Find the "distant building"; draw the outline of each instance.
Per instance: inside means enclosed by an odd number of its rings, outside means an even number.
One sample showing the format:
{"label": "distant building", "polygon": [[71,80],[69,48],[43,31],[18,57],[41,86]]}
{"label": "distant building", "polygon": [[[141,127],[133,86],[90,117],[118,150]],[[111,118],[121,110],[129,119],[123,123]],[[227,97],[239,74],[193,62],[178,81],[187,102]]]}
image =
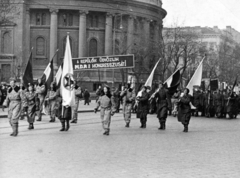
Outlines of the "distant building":
{"label": "distant building", "polygon": [[[163,26],[162,21],[166,15],[166,11],[162,7],[162,0],[113,0],[115,1],[103,0],[99,1],[93,0],[70,1],[44,0],[40,1],[28,0],[23,1],[17,0],[19,13],[14,15],[14,20],[10,23],[0,25],[0,67],[1,71],[0,80],[7,80],[14,75],[18,77],[22,75],[28,60],[32,46],[33,60],[32,58],[34,79],[38,79],[41,76],[50,59],[54,56],[55,50],[60,49],[54,59],[54,66],[56,70],[61,63],[63,59],[67,33],[70,32],[70,42],[73,57],[100,56],[119,54],[118,44],[122,43],[128,48],[123,54],[131,54],[135,38],[143,38],[143,36],[138,36],[136,32],[142,31],[146,39],[150,38],[151,33],[152,39],[157,40],[161,39],[161,31]],[[94,88],[94,85],[100,81],[112,81],[112,71],[103,70],[99,71],[94,70],[86,73],[82,81],[90,82],[89,87],[90,90]],[[126,35],[126,39],[122,40],[119,35],[124,32]],[[114,80],[119,81],[117,74]],[[78,74],[76,76],[80,76],[83,74]],[[116,46],[113,48],[113,43]]]}

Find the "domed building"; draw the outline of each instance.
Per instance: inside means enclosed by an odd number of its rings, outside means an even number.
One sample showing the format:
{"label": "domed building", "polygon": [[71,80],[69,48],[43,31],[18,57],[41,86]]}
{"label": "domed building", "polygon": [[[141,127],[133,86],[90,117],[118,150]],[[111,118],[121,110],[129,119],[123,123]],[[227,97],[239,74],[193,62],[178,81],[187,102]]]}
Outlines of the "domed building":
{"label": "domed building", "polygon": [[[9,77],[13,77],[13,75],[21,76],[29,58],[30,51],[32,50],[32,56],[33,74],[35,79],[40,78],[50,59],[54,58],[54,66],[56,70],[62,63],[66,41],[67,31],[70,35],[70,42],[73,58],[81,57],[94,56],[120,55],[125,54],[135,54],[137,49],[143,44],[147,47],[152,44],[161,42],[162,32],[162,19],[166,16],[166,12],[162,7],[162,0],[74,0],[70,1],[44,0],[37,1],[33,0],[27,0],[23,1],[17,0],[17,9],[12,21],[4,24],[0,26],[1,36],[0,46],[1,44],[0,63],[2,80],[6,80]],[[78,81],[88,83],[87,85],[90,90],[94,89],[98,83],[110,81],[121,82],[121,70],[115,70],[114,73],[110,70],[91,70],[93,71],[78,72],[74,75]],[[57,49],[59,50],[56,54]]]}

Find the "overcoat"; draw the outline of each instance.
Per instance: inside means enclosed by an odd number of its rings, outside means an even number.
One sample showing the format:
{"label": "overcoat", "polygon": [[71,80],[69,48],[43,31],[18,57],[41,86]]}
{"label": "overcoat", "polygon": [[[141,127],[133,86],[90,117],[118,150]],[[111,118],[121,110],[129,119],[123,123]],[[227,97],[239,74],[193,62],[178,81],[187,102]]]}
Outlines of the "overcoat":
{"label": "overcoat", "polygon": [[160,118],[167,118],[167,112],[168,108],[171,108],[171,104],[170,97],[167,90],[163,88],[161,89],[156,93],[155,97],[157,101],[157,117]]}
{"label": "overcoat", "polygon": [[137,98],[138,102],[137,113],[137,118],[145,118],[147,116],[149,109],[148,101],[149,97],[149,94],[146,92],[142,92],[142,96]]}
{"label": "overcoat", "polygon": [[185,95],[181,97],[180,98],[178,105],[178,121],[181,122],[183,123],[181,124],[189,124],[189,123],[191,116],[191,108],[190,104],[191,100],[191,96],[189,95]]}

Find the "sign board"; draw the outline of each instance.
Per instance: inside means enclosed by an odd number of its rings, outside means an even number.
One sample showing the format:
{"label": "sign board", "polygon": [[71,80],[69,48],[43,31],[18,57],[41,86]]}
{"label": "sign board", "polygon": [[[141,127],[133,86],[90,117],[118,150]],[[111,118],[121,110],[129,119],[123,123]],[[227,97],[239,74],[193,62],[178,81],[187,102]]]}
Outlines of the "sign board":
{"label": "sign board", "polygon": [[102,56],[90,57],[74,58],[72,59],[73,65],[73,70],[75,71],[90,70],[107,69],[111,69],[130,68],[134,68],[134,55],[116,55],[112,56]]}

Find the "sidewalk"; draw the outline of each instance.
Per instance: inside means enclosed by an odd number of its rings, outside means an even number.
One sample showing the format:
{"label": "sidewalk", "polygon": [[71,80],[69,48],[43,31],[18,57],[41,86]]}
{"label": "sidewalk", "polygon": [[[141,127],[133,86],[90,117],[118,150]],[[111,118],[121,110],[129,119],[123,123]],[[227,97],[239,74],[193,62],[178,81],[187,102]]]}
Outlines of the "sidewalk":
{"label": "sidewalk", "polygon": [[[78,113],[85,112],[93,112],[95,107],[96,107],[96,103],[94,99],[94,101],[90,101],[92,102],[88,104],[90,105],[84,105],[84,101],[82,99],[79,103]],[[8,112],[8,108],[5,108],[3,112],[1,107],[0,109],[0,118],[7,118]]]}

